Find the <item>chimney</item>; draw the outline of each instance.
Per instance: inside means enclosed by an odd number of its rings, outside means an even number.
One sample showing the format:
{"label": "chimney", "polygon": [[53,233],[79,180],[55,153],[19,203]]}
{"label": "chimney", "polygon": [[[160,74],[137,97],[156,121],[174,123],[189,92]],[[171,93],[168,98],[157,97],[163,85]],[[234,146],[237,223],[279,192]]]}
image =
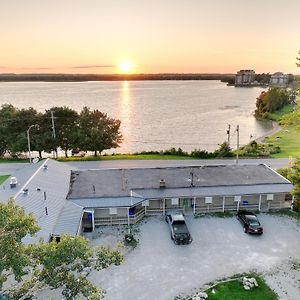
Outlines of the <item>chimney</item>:
{"label": "chimney", "polygon": [[166,184],[165,179],[161,179],[160,182],[160,188],[165,188],[166,186]]}

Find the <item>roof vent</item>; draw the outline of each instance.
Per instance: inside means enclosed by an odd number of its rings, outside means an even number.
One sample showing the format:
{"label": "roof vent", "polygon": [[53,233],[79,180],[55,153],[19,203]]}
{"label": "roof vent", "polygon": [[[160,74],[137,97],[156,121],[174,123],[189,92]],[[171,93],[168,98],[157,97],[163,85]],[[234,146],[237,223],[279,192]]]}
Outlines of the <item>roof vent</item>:
{"label": "roof vent", "polygon": [[43,167],[44,170],[47,170],[48,169],[48,165],[45,164]]}
{"label": "roof vent", "polygon": [[18,182],[16,177],[11,177],[10,180],[10,187],[13,188],[17,186]]}
{"label": "roof vent", "polygon": [[160,182],[160,188],[165,188],[166,186],[166,184],[165,179],[161,179]]}
{"label": "roof vent", "polygon": [[24,188],[23,190],[23,194],[26,195],[28,195],[28,190],[29,192],[28,188]]}

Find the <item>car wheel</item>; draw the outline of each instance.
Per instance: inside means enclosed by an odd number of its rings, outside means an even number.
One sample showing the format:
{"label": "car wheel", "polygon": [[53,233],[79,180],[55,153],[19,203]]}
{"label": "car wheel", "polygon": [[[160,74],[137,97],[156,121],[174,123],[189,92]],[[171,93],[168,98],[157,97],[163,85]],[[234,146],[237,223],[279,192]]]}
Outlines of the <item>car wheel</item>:
{"label": "car wheel", "polygon": [[244,226],[244,233],[248,233],[248,230],[246,226]]}

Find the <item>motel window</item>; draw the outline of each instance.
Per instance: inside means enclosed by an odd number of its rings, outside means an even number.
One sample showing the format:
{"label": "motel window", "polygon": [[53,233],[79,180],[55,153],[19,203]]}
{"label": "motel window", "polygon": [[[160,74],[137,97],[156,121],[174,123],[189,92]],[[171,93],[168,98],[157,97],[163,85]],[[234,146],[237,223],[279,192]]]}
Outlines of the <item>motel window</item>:
{"label": "motel window", "polygon": [[142,202],[142,206],[149,206],[149,200],[144,200],[146,201]]}
{"label": "motel window", "polygon": [[179,203],[179,199],[177,198],[172,198],[171,200],[171,204],[174,205],[178,205]]}
{"label": "motel window", "polygon": [[109,208],[109,213],[110,215],[114,215],[117,214],[117,208]]}
{"label": "motel window", "polygon": [[241,200],[241,196],[234,196],[234,202],[240,202]]}
{"label": "motel window", "polygon": [[211,197],[205,197],[205,203],[208,204],[212,204],[212,202],[213,198]]}
{"label": "motel window", "polygon": [[272,194],[267,194],[267,200],[273,200],[274,199],[274,195]]}

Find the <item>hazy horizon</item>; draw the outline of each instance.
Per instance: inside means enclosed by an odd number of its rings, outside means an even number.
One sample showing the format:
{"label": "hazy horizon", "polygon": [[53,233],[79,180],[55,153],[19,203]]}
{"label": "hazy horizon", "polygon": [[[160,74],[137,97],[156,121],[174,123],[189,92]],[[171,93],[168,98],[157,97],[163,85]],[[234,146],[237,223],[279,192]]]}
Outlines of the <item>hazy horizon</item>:
{"label": "hazy horizon", "polygon": [[0,0],[1,35],[0,73],[56,73],[79,74],[121,74],[120,63],[129,62],[130,66],[126,72],[140,74],[177,73],[234,73],[241,69],[254,69],[257,73],[281,71],[287,73],[299,74],[299,70],[296,66],[296,57],[300,46],[298,42],[300,38],[300,20],[298,16],[300,2],[293,0],[276,3],[270,0],[255,0],[248,2],[233,0],[224,1],[216,0],[206,1],[190,0],[186,2],[178,0],[151,1],[141,0],[106,1],[86,0],[46,0],[34,1]]}

